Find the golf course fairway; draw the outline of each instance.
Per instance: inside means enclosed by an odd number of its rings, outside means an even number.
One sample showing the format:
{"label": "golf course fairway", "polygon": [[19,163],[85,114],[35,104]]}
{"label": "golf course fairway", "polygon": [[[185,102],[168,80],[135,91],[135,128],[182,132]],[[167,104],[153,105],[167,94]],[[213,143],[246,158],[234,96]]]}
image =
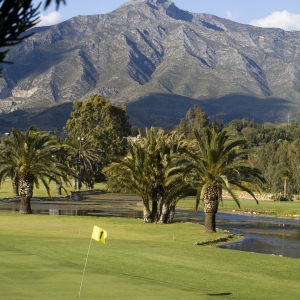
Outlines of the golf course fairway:
{"label": "golf course fairway", "polygon": [[[44,300],[73,299],[79,298],[86,299],[218,299],[284,299],[295,300],[300,298],[299,284],[300,280],[300,260],[283,257],[218,248],[214,245],[206,246],[196,246],[195,243],[225,237],[228,233],[219,231],[215,234],[204,233],[201,225],[194,223],[186,223],[176,222],[168,225],[154,224],[146,224],[140,219],[67,216],[53,215],[24,215],[8,212],[0,212],[0,299],[40,299]],[[106,230],[108,235],[105,244],[90,239],[94,224]],[[86,267],[83,275],[85,263]]]}

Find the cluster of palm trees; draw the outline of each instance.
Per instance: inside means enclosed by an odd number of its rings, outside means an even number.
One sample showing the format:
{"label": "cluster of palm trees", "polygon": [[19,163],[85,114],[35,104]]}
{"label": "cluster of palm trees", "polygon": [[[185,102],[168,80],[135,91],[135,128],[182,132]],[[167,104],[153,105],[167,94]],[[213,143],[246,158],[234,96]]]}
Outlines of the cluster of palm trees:
{"label": "cluster of palm trees", "polygon": [[[59,143],[56,136],[44,131],[39,131],[36,127],[32,126],[25,133],[17,129],[12,129],[11,135],[2,142],[0,146],[0,185],[6,178],[11,178],[13,183],[13,194],[20,196],[21,201],[20,206],[20,213],[25,214],[31,213],[31,208],[30,201],[33,195],[34,185],[38,188],[40,183],[44,185],[49,196],[50,192],[49,183],[53,180],[56,184],[56,192],[60,194],[63,187],[63,183],[70,184],[70,179],[87,181],[91,184],[93,180],[91,176],[97,168],[96,162],[99,161],[99,153],[95,151],[90,139],[87,137],[82,145],[81,149],[79,149],[78,142],[74,137],[70,136],[62,143]],[[78,163],[82,168],[82,172],[78,175]]]}
{"label": "cluster of palm trees", "polygon": [[199,202],[203,200],[205,216],[205,232],[216,232],[215,216],[218,210],[219,203],[222,199],[222,189],[227,190],[240,207],[240,203],[234,189],[246,191],[257,201],[254,192],[260,190],[258,183],[264,181],[260,171],[252,166],[248,158],[250,150],[243,149],[247,141],[241,139],[237,139],[225,130],[218,131],[212,128],[206,128],[202,136],[196,130],[193,142],[187,143],[183,136],[174,132],[166,134],[162,129],[152,128],[146,131],[145,135],[131,142],[127,156],[120,162],[109,165],[104,170],[108,180],[108,186],[111,190],[117,187],[124,191],[135,193],[140,197],[143,203],[144,222],[156,222],[167,223],[172,222],[177,202],[184,197],[196,193],[196,209],[198,208]]}
{"label": "cluster of palm trees", "polygon": [[111,164],[103,170],[107,177],[108,188],[113,190],[116,188],[124,192],[130,192],[139,196],[143,203],[144,221],[148,223],[160,221],[165,223],[172,221],[175,206],[180,197],[180,193],[173,195],[172,200],[168,200],[171,189],[171,185],[167,186],[165,182],[165,173],[166,169],[169,164],[172,155],[185,148],[187,145],[182,136],[177,136],[175,132],[167,134],[166,135],[162,129],[154,128],[145,131],[145,137],[140,133],[138,140],[131,140],[130,143],[127,156],[120,162]]}
{"label": "cluster of palm trees", "polygon": [[60,144],[55,135],[39,131],[33,125],[25,133],[17,129],[12,130],[11,136],[5,139],[0,146],[0,182],[8,177],[12,179],[15,194],[21,197],[20,213],[31,213],[30,200],[32,198],[34,185],[38,186],[41,181],[50,196],[49,182],[55,181],[58,194],[64,183],[70,184],[70,177],[77,182],[77,186],[83,180],[87,186],[92,188],[96,176],[102,171],[106,176],[109,189],[133,193],[139,196],[143,204],[144,222],[154,222],[169,223],[173,221],[176,205],[179,200],[189,195],[196,195],[196,209],[202,199],[205,215],[205,231],[213,233],[216,229],[215,219],[219,203],[222,199],[222,190],[226,189],[239,206],[239,201],[235,190],[242,190],[247,192],[256,200],[254,192],[259,191],[259,183],[264,181],[260,171],[253,166],[248,158],[251,153],[249,149],[245,148],[246,141],[235,137],[225,130],[219,130],[207,127],[201,134],[197,131],[193,132],[195,137],[190,143],[183,136],[174,131],[166,133],[162,129],[156,128],[147,129],[144,135],[140,134],[138,139],[129,138],[128,152],[126,156],[118,162],[114,162],[102,169],[101,160],[101,152],[95,145],[93,137],[88,136],[78,141],[76,134],[71,134]]}

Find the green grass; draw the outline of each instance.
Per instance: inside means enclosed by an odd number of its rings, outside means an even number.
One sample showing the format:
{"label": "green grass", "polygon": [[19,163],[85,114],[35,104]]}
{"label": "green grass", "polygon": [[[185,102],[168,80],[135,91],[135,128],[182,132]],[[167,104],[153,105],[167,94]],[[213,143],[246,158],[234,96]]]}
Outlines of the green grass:
{"label": "green grass", "polygon": [[195,246],[194,242],[224,236],[223,232],[212,234],[203,233],[203,227],[197,224],[187,223],[175,223],[170,225],[144,224],[142,220],[119,218],[108,218],[61,216],[23,215],[0,212],[0,299],[73,299],[77,298],[93,225],[107,229],[108,235],[105,245],[92,241],[80,298],[87,299],[217,299],[221,297],[231,299],[299,299],[300,260],[282,257],[218,248],[214,246]]}
{"label": "green grass", "polygon": [[[254,200],[241,200],[241,208],[240,210],[233,200],[224,199],[222,204],[220,203],[218,211],[224,212],[247,213],[251,214],[271,216],[278,217],[300,217],[300,201],[294,202],[290,202],[282,201],[284,202],[274,201],[259,201],[258,206]],[[179,209],[195,209],[195,199],[191,199],[187,198],[179,201],[177,207]],[[203,210],[202,203],[200,203],[198,210]]]}
{"label": "green grass", "polygon": [[[7,179],[6,181],[1,183],[0,192],[0,199],[3,198],[8,198],[12,197],[12,192],[13,192],[11,180]],[[34,187],[33,197],[48,197],[46,190],[42,183],[40,183],[39,188]],[[52,182],[48,185],[50,186],[51,197],[61,197],[61,196],[57,195],[56,192],[55,184],[56,183]],[[62,197],[70,195],[70,192],[76,190],[71,186],[64,186],[67,192],[67,193],[62,189]],[[102,183],[97,183],[99,184],[95,184],[95,189],[106,189],[106,184]],[[84,184],[80,191],[87,191],[88,189],[84,187]]]}

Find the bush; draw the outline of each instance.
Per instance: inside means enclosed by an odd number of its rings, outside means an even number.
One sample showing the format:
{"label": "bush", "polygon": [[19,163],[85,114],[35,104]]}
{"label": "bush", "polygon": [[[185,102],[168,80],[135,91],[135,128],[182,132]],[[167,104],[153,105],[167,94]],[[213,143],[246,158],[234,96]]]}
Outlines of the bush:
{"label": "bush", "polygon": [[285,198],[282,194],[283,193],[278,193],[274,195],[271,198],[275,201],[293,201],[293,196],[292,194],[288,194]]}

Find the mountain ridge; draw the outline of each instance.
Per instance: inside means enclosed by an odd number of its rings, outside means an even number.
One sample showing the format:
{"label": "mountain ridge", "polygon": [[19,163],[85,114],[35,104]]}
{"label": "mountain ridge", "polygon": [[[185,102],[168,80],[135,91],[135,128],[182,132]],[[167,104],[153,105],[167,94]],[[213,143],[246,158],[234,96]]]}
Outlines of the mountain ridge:
{"label": "mountain ridge", "polygon": [[[233,105],[228,99],[229,95],[240,95],[261,106],[255,117],[260,121],[264,115],[267,121],[282,121],[287,113],[295,117],[300,103],[300,32],[288,32],[281,29],[269,29],[240,24],[208,14],[192,13],[180,9],[170,0],[131,0],[108,14],[75,17],[57,25],[33,29],[36,33],[19,45],[12,47],[6,60],[14,61],[14,65],[5,66],[0,81],[0,110],[4,113],[9,113],[15,110],[41,110],[61,104],[85,99],[92,94],[101,94],[107,97],[116,105],[126,104],[129,112],[136,111],[133,107],[139,107],[144,112],[139,102],[147,100],[147,107],[151,107],[151,102],[160,99],[173,97],[204,106],[211,118],[228,120],[228,116],[240,115],[243,106],[247,106],[245,102],[236,100]],[[186,105],[182,105],[182,109],[176,104],[178,113],[174,114],[184,116]],[[244,110],[244,117],[252,117],[252,112]],[[262,109],[273,110],[272,117],[265,113]],[[138,112],[133,118],[144,124],[144,120],[138,120]],[[171,119],[161,125],[171,124]]]}

